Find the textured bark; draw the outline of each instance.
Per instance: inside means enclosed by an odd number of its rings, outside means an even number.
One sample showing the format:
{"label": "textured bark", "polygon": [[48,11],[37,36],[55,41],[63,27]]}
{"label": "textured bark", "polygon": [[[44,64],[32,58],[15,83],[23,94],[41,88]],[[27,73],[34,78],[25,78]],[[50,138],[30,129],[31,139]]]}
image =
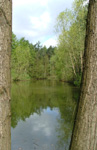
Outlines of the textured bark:
{"label": "textured bark", "polygon": [[86,38],[85,45],[84,64],[84,69],[82,81],[82,85],[80,99],[79,103],[78,110],[75,122],[74,130],[70,147],[71,150],[97,150],[97,0],[90,0],[89,3],[88,15],[87,20],[87,25]]}
{"label": "textured bark", "polygon": [[10,133],[11,126],[10,115],[11,117],[10,108],[10,66],[11,46],[12,28],[12,1],[10,0],[0,0],[0,150],[11,150],[11,131]]}

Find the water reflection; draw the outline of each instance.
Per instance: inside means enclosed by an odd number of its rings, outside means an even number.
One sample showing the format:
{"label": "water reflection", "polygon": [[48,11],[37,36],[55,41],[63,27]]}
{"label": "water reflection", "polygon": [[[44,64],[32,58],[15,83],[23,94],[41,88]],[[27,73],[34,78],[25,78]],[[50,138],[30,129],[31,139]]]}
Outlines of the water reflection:
{"label": "water reflection", "polygon": [[76,105],[76,100],[78,96],[78,90],[73,87],[67,84],[57,83],[58,82],[42,81],[38,81],[36,82],[21,82],[17,84],[13,84],[12,87],[12,108],[11,106],[12,112],[12,150],[35,150],[33,149],[40,150],[61,150],[68,149],[69,144],[73,125],[74,113],[74,112]]}

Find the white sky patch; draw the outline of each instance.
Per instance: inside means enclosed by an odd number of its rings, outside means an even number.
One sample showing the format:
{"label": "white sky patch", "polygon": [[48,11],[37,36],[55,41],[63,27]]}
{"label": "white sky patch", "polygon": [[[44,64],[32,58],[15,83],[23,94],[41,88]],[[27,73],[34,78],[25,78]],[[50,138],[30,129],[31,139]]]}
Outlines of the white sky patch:
{"label": "white sky patch", "polygon": [[41,4],[42,6],[46,6],[47,5],[49,0],[38,0]]}
{"label": "white sky patch", "polygon": [[48,12],[44,12],[41,16],[37,17],[34,17],[30,16],[30,20],[32,24],[32,27],[35,29],[39,28],[42,29],[46,29],[48,27],[48,23],[49,24],[51,19],[50,18],[50,14]]}
{"label": "white sky patch", "polygon": [[86,0],[83,4],[84,6],[88,4],[89,2],[89,0]]}
{"label": "white sky patch", "polygon": [[[34,44],[39,41],[43,44],[44,43],[48,48],[52,43],[52,46],[55,46],[56,44],[56,40],[52,38],[55,36],[54,29],[54,28],[56,21],[56,19],[60,12],[64,11],[66,8],[70,8],[73,1],[73,0],[36,0],[13,0],[13,20],[12,18],[13,24],[12,23],[13,29],[13,31],[16,35],[18,39],[25,37],[25,39]],[[48,38],[49,36],[49,40]]]}
{"label": "white sky patch", "polygon": [[19,6],[22,5],[22,6],[25,5],[30,5],[28,4],[32,5],[30,4],[35,4],[39,3],[40,5],[45,6],[48,4],[48,0],[14,0],[14,5],[18,6],[19,4]]}
{"label": "white sky patch", "polygon": [[51,38],[49,39],[42,44],[45,46],[47,46],[47,48],[52,45],[53,46],[57,46],[57,40],[53,39],[55,38]]}
{"label": "white sky patch", "polygon": [[23,34],[25,34],[25,36],[28,35],[29,36],[33,36],[31,37],[35,36],[38,36],[38,32],[35,31],[25,30],[24,29]]}

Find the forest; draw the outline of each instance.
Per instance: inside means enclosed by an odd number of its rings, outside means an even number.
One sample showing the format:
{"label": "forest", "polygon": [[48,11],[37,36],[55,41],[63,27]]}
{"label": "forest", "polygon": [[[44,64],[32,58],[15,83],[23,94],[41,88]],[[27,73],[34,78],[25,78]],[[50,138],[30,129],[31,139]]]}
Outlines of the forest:
{"label": "forest", "polygon": [[55,27],[54,27],[56,35],[58,36],[57,40],[57,44],[58,43],[56,47],[50,46],[48,49],[46,46],[42,46],[40,42],[39,41],[35,44],[30,43],[29,41],[24,38],[18,39],[14,33],[12,35],[12,45],[11,66],[12,81],[27,80],[32,79],[41,80],[45,79],[54,80],[58,80],[60,81],[73,83],[74,85],[79,86],[81,81],[81,78],[83,70],[83,61],[84,45],[86,30],[87,7],[87,1],[83,0],[75,0],[72,5],[72,9],[67,9],[60,13],[58,16],[56,20]]}

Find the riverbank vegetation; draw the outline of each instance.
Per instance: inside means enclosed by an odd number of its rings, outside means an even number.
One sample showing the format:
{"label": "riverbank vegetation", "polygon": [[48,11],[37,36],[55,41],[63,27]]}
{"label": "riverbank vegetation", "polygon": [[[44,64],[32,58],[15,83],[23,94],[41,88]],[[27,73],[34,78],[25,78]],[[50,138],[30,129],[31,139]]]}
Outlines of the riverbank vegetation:
{"label": "riverbank vegetation", "polygon": [[56,21],[55,29],[56,33],[58,36],[58,43],[57,47],[52,47],[51,45],[48,49],[46,46],[42,46],[40,42],[38,42],[35,44],[29,43],[29,41],[24,38],[18,39],[17,38],[15,34],[12,35],[12,58],[11,56],[12,62],[12,70],[11,68],[12,76],[12,80],[16,81],[19,80],[38,79],[56,79],[62,81],[71,82],[79,87],[80,83],[83,69],[83,59],[84,45],[85,35],[86,23],[87,9],[87,5],[86,0],[75,0],[73,4],[71,11],[67,9],[59,14]]}

